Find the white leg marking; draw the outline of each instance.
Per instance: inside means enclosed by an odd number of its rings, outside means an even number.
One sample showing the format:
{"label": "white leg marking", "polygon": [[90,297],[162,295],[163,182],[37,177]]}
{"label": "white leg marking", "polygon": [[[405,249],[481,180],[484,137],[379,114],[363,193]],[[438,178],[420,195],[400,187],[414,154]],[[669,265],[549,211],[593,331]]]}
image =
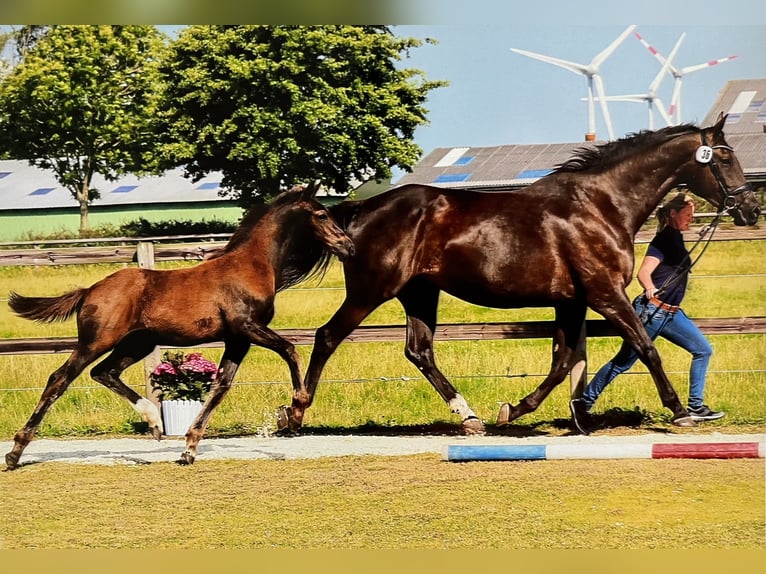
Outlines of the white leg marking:
{"label": "white leg marking", "polygon": [[476,417],[476,416],[463,397],[458,393],[456,397],[449,401],[449,405],[452,412],[459,415],[462,420],[472,417]]}
{"label": "white leg marking", "polygon": [[145,398],[140,398],[133,406],[136,411],[142,416],[142,419],[148,423],[151,428],[155,426],[159,428],[161,432],[164,431],[161,417],[158,409],[152,402]]}

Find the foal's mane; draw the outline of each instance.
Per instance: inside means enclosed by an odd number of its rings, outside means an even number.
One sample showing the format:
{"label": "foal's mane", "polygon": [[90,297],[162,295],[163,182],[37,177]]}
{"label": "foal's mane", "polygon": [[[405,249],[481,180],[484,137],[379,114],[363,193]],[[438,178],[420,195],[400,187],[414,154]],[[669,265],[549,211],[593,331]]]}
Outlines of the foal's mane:
{"label": "foal's mane", "polygon": [[252,206],[248,209],[234,232],[228,242],[218,254],[219,255],[233,250],[245,242],[250,236],[252,231],[263,218],[273,210],[283,205],[295,202],[300,195],[302,187],[294,187],[278,195],[269,204],[257,204]]}
{"label": "foal's mane", "polygon": [[644,150],[666,142],[678,136],[689,133],[700,133],[700,128],[690,123],[686,123],[655,130],[643,130],[637,133],[633,133],[619,139],[594,146],[585,146],[577,148],[568,160],[554,169],[554,173],[575,172],[591,169],[604,169],[622,161]]}

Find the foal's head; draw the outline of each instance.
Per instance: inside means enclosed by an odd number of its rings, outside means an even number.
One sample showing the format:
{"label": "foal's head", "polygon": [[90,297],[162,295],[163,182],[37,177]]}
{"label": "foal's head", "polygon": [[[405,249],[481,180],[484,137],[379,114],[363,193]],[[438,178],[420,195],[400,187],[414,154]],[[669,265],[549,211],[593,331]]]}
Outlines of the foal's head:
{"label": "foal's head", "polygon": [[[318,241],[328,250],[342,261],[354,254],[354,246],[352,241],[338,225],[325,206],[314,198],[321,185],[317,179],[312,185],[300,185],[294,187],[277,198],[271,206],[284,229],[286,234],[303,233],[310,229],[314,239]],[[284,214],[278,214],[281,209],[285,210]]]}
{"label": "foal's head", "polygon": [[277,197],[269,206],[269,211],[277,230],[273,242],[276,251],[279,269],[278,291],[297,284],[313,275],[323,275],[330,263],[330,254],[337,256],[341,260],[354,255],[354,243],[337,224],[326,208],[314,198],[321,184],[317,181],[312,185],[295,187]]}

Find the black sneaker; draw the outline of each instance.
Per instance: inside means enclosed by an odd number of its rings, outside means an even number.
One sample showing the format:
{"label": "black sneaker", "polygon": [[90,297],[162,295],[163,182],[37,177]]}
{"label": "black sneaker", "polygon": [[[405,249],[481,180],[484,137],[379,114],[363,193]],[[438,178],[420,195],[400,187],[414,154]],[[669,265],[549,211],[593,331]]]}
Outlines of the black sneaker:
{"label": "black sneaker", "polygon": [[725,413],[711,410],[707,405],[702,405],[699,407],[693,408],[689,406],[688,411],[692,419],[696,421],[707,420],[714,420],[719,419],[725,416]]}
{"label": "black sneaker", "polygon": [[580,398],[576,399],[572,399],[569,404],[573,422],[577,430],[581,433],[586,435],[590,434],[591,417],[583,399]]}

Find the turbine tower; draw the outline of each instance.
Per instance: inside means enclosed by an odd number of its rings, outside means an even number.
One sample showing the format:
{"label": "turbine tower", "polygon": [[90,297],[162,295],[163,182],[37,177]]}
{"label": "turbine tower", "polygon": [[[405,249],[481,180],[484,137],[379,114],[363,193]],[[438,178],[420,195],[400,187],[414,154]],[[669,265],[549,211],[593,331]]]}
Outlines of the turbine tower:
{"label": "turbine tower", "polygon": [[[677,124],[681,123],[681,89],[683,76],[690,73],[711,67],[730,60],[737,59],[736,55],[730,56],[713,60],[700,64],[688,66],[679,69],[674,65],[671,64],[669,68],[675,79],[673,93],[669,110],[669,114],[672,118],[673,122]],[[665,59],[660,52],[650,45],[639,33],[634,34],[641,43],[660,63],[664,65]]]}
{"label": "turbine tower", "polygon": [[595,131],[595,125],[594,88],[600,104],[602,115],[608,131],[609,139],[614,139],[613,131],[602,80],[600,73],[600,67],[604,62],[636,27],[636,25],[631,25],[605,49],[594,57],[589,64],[582,64],[514,48],[510,48],[513,52],[554,65],[558,66],[580,75],[584,75],[587,79],[588,93],[587,97],[588,107],[588,131],[585,135],[585,141],[592,141],[596,140]]}
{"label": "turbine tower", "polygon": [[646,93],[625,95],[607,96],[605,100],[610,101],[646,102],[648,105],[648,129],[655,130],[653,110],[655,106],[662,117],[668,126],[672,124],[671,114],[667,112],[663,103],[657,94],[657,91],[662,80],[669,70],[672,65],[672,61],[685,37],[684,32],[677,41],[668,58],[664,60],[661,68],[650,84]]}

